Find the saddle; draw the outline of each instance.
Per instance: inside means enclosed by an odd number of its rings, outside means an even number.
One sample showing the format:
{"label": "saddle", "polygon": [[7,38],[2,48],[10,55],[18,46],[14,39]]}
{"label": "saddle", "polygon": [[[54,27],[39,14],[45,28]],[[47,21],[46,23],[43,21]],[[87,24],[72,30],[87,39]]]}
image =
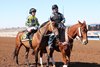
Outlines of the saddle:
{"label": "saddle", "polygon": [[22,41],[26,41],[29,40],[27,41],[32,40],[32,35],[33,37],[34,33],[36,33],[37,30],[32,30],[32,31],[29,36],[29,38],[26,37],[28,36],[27,33],[30,33],[26,30],[23,31],[24,33],[21,38]]}

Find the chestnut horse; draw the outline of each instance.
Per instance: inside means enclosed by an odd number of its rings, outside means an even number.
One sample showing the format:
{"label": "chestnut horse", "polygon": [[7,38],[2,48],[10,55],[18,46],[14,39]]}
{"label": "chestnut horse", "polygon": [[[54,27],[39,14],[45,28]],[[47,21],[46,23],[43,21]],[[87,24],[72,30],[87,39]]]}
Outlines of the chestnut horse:
{"label": "chestnut horse", "polygon": [[25,33],[23,31],[18,33],[16,37],[16,44],[14,54],[14,58],[16,59],[16,63],[19,64],[18,61],[18,57],[19,51],[22,45],[26,48],[26,51],[25,58],[28,66],[31,66],[29,65],[28,56],[29,50],[31,47],[34,51],[35,56],[36,66],[37,67],[38,58],[37,54],[38,56],[38,53],[40,46],[41,41],[43,36],[49,31],[55,33],[55,35],[58,35],[58,29],[56,27],[55,22],[49,21],[45,24],[45,25],[38,30],[32,37],[32,45],[31,43],[32,47],[30,45],[29,40],[25,41],[24,41],[21,39],[23,34]]}
{"label": "chestnut horse", "polygon": [[[50,49],[49,55],[47,61],[49,62],[50,57],[53,65],[53,67],[55,67],[55,63],[53,59],[53,55],[54,51],[55,50],[59,52],[61,52],[62,56],[63,63],[64,63],[63,67],[68,67],[68,63],[70,62],[70,56],[73,45],[73,42],[77,35],[80,39],[82,44],[86,45],[88,43],[87,34],[87,28],[85,20],[82,24],[79,20],[78,23],[70,27],[65,29],[66,30],[60,29],[58,30],[60,30],[59,33],[59,39],[54,39],[52,46],[54,48]],[[43,53],[41,49],[40,54],[40,61],[41,67],[43,63],[42,64],[42,59]],[[47,44],[46,41],[47,39],[48,41],[48,37],[44,37],[43,41],[44,39],[45,41],[46,42],[42,42],[42,47],[43,45],[43,44]],[[44,48],[46,50],[45,48],[47,47],[45,45]],[[48,64],[47,62],[47,66],[50,66]]]}

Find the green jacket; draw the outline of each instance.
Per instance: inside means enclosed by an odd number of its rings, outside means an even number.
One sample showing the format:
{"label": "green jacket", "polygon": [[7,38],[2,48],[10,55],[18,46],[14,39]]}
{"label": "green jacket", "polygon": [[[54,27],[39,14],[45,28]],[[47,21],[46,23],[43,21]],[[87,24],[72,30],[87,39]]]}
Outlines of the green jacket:
{"label": "green jacket", "polygon": [[28,19],[26,23],[24,24],[29,27],[35,26],[39,26],[40,25],[37,18],[34,16],[30,15],[29,17],[28,15]]}

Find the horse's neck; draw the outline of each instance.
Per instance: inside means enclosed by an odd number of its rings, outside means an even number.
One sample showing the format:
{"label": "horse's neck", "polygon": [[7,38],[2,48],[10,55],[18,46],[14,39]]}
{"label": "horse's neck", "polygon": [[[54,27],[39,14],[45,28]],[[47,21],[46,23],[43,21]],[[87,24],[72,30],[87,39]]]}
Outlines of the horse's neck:
{"label": "horse's neck", "polygon": [[38,45],[40,43],[44,34],[46,33],[47,29],[45,26],[43,27],[42,27],[33,35],[32,39],[33,43],[35,41],[37,41]]}
{"label": "horse's neck", "polygon": [[75,25],[71,27],[68,29],[68,35],[70,39],[75,39],[77,35],[76,34],[78,27]]}
{"label": "horse's neck", "polygon": [[47,31],[47,30],[46,26],[42,27],[38,30],[38,32],[42,37]]}

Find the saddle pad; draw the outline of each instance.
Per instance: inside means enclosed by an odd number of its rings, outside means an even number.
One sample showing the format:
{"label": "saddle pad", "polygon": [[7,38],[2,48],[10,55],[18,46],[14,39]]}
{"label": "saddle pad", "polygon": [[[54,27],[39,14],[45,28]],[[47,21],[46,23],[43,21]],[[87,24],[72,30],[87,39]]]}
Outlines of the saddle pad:
{"label": "saddle pad", "polygon": [[22,41],[26,41],[30,39],[27,38],[27,32],[24,32],[24,33],[21,38]]}

